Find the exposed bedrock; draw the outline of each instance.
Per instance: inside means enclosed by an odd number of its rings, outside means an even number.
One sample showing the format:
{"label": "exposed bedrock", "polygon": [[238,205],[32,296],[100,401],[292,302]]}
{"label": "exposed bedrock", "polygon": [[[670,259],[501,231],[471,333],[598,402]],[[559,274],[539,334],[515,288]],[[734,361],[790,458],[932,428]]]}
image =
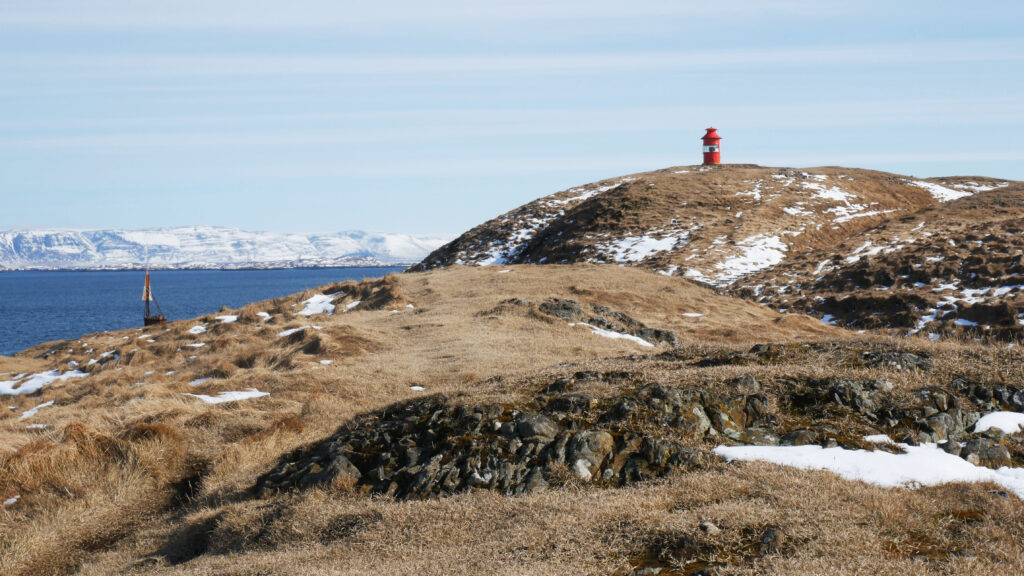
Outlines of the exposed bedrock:
{"label": "exposed bedrock", "polygon": [[[999,410],[1024,412],[1024,390],[956,378],[947,386],[919,388],[909,401],[898,402],[889,381],[878,379],[779,377],[763,384],[749,374],[711,386],[671,385],[644,382],[642,372],[580,372],[542,384],[533,399],[501,404],[464,405],[456,398],[433,396],[399,404],[359,417],[324,440],[289,453],[256,483],[256,491],[263,497],[285,490],[324,486],[400,498],[427,498],[469,490],[486,489],[515,495],[573,481],[612,487],[662,476],[672,471],[700,468],[711,462],[710,449],[719,444],[841,446],[847,448],[900,450],[891,446],[876,446],[863,438],[880,432],[905,445],[932,442],[974,464],[996,468],[1024,461],[1019,435],[1006,436],[996,429],[975,433],[972,428],[983,414]],[[863,351],[854,357],[892,369],[916,368],[927,360],[910,352]],[[598,397],[588,393],[588,384],[597,381],[623,391],[617,395]],[[755,347],[765,355],[770,347]]]}

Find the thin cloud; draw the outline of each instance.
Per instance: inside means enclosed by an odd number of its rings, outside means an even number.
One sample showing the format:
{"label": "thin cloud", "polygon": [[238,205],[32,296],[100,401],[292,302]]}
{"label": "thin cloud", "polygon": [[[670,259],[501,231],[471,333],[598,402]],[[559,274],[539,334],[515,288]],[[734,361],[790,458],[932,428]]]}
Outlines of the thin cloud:
{"label": "thin cloud", "polygon": [[820,1],[810,4],[794,0],[749,0],[724,3],[686,2],[675,0],[651,0],[628,2],[613,0],[554,2],[534,0],[480,2],[471,0],[421,2],[417,1],[395,1],[383,3],[343,3],[325,0],[298,0],[287,2],[264,0],[179,0],[172,2],[138,2],[126,0],[111,0],[47,2],[41,1],[4,7],[0,14],[0,25],[37,29],[53,28],[71,30],[248,30],[283,31],[356,29],[370,25],[404,26],[441,25],[466,25],[470,23],[488,23],[501,24],[555,21],[618,20],[632,18],[670,17],[752,19],[769,16],[833,17],[867,10],[862,4],[834,1]]}
{"label": "thin cloud", "polygon": [[934,63],[1007,62],[1024,60],[1024,39],[988,39],[887,44],[828,45],[752,49],[625,52],[550,53],[510,55],[500,54],[488,55],[322,56],[267,54],[91,54],[69,53],[12,55],[0,58],[0,68],[10,73],[19,72],[36,75],[41,69],[59,69],[72,76],[132,74],[139,77],[326,76],[412,76],[428,78],[443,74],[474,74],[490,76],[512,74],[536,75],[572,72],[578,74],[673,70],[759,69],[769,65],[781,69],[810,66],[857,65],[877,66]]}

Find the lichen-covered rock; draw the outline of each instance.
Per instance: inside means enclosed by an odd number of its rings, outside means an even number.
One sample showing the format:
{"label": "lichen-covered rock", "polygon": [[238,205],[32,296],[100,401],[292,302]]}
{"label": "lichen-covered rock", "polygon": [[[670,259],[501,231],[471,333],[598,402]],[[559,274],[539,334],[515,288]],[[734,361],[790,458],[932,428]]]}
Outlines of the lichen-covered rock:
{"label": "lichen-covered rock", "polygon": [[816,430],[801,428],[789,432],[782,436],[780,440],[780,445],[795,446],[817,444],[819,439],[819,435]]}
{"label": "lichen-covered rock", "polygon": [[864,351],[862,355],[865,365],[870,368],[876,368],[880,367],[901,370],[914,370],[929,371],[932,367],[932,362],[924,353],[917,353],[894,351]]}
{"label": "lichen-covered rock", "polygon": [[975,438],[966,442],[960,451],[960,457],[975,465],[996,469],[1005,466],[1011,466],[1011,460],[1010,454],[1007,448],[987,438]]}
{"label": "lichen-covered rock", "polygon": [[541,414],[531,413],[525,413],[520,416],[516,425],[516,429],[518,436],[526,440],[537,440],[548,441],[553,438],[559,432],[559,426],[549,418]]}
{"label": "lichen-covered rock", "polygon": [[584,315],[583,310],[579,302],[569,299],[551,298],[540,304],[539,308],[541,312],[569,321],[577,321],[583,319]]}
{"label": "lichen-covered rock", "polygon": [[744,429],[748,426],[755,426],[767,423],[771,414],[765,396],[758,394],[752,395],[738,395],[712,402],[705,406],[713,427],[722,434],[730,438],[738,440]]}
{"label": "lichen-covered rock", "polygon": [[575,472],[584,467],[589,471],[590,476],[596,476],[613,451],[615,446],[614,438],[608,432],[601,430],[597,431],[584,431],[577,434],[570,441],[567,452],[567,460]]}
{"label": "lichen-covered rock", "polygon": [[[319,485],[350,487],[400,498],[426,498],[473,489],[493,489],[510,495],[546,489],[559,466],[568,467],[580,480],[620,485],[638,478],[657,477],[683,466],[696,466],[699,460],[678,446],[649,439],[632,431],[679,420],[682,406],[680,397],[664,389],[665,398],[672,398],[669,411],[647,411],[638,401],[638,420],[621,422],[612,431],[593,427],[584,416],[597,401],[584,395],[563,396],[566,412],[544,414],[535,409],[536,404],[519,408],[495,405],[467,406],[451,404],[441,397],[431,397],[397,405],[359,418],[329,438],[285,456],[274,469],[258,478],[256,491],[265,497],[281,490],[306,488]],[[690,419],[699,420],[700,414],[688,412]],[[536,401],[548,407],[552,402],[543,399]]]}

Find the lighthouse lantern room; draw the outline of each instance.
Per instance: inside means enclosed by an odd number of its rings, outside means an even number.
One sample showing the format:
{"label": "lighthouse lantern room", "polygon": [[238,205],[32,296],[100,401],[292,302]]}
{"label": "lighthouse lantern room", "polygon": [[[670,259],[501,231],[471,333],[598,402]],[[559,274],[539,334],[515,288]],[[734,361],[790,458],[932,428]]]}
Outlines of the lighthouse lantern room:
{"label": "lighthouse lantern room", "polygon": [[720,144],[721,138],[715,127],[710,127],[706,129],[706,134],[702,137],[703,143],[703,164],[707,165],[720,163]]}

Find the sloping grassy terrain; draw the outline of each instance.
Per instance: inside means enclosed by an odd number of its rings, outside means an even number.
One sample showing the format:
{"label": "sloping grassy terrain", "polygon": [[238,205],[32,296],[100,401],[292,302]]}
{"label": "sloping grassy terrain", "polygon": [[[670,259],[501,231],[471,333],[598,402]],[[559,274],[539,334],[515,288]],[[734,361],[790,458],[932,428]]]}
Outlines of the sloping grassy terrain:
{"label": "sloping grassy terrain", "polygon": [[[993,484],[954,484],[916,490],[878,488],[825,473],[722,460],[710,454],[716,445],[753,442],[803,429],[815,430],[815,442],[863,447],[862,434],[919,431],[914,419],[931,413],[917,392],[937,385],[962,412],[986,410],[972,388],[954,385],[957,377],[988,389],[1024,383],[1017,349],[914,339],[892,343],[886,337],[848,332],[802,315],[789,315],[644,270],[605,265],[550,267],[453,268],[328,287],[164,327],[89,335],[80,340],[42,345],[1,363],[0,380],[22,382],[24,372],[80,370],[88,375],[50,383],[34,394],[8,396],[0,427],[0,497],[9,501],[0,517],[0,572],[7,574],[147,574],[386,573],[627,574],[646,567],[664,574],[724,573],[1008,573],[1021,564],[1022,501]],[[540,413],[570,434],[608,432],[617,450],[630,434],[691,454],[685,465],[636,464],[628,482],[613,482],[601,460],[589,480],[569,465],[544,470],[545,488],[507,496],[496,484],[463,485],[417,498],[375,489],[368,481],[285,483],[261,492],[261,478],[293,461],[294,455],[354,431],[365,435],[397,420],[398,407],[428,402],[455,407],[497,406],[500,421]],[[909,421],[881,422],[848,405],[822,398],[793,409],[815,381],[888,381],[871,413],[892,407],[907,410]],[[668,417],[662,396],[688,398],[705,410],[710,426],[691,429]],[[496,442],[502,451],[517,439],[481,425],[477,442]],[[996,439],[1017,467],[1022,464],[1019,435]],[[608,419],[605,413],[627,400],[643,408],[629,418]],[[876,360],[878,353],[922,359],[921,367]],[[205,401],[252,390],[268,394],[219,404]],[[412,447],[427,455],[442,445],[438,434]],[[741,416],[721,404],[742,400]],[[723,415],[743,420],[730,431]],[[624,454],[627,459],[642,451],[639,443]]]}

